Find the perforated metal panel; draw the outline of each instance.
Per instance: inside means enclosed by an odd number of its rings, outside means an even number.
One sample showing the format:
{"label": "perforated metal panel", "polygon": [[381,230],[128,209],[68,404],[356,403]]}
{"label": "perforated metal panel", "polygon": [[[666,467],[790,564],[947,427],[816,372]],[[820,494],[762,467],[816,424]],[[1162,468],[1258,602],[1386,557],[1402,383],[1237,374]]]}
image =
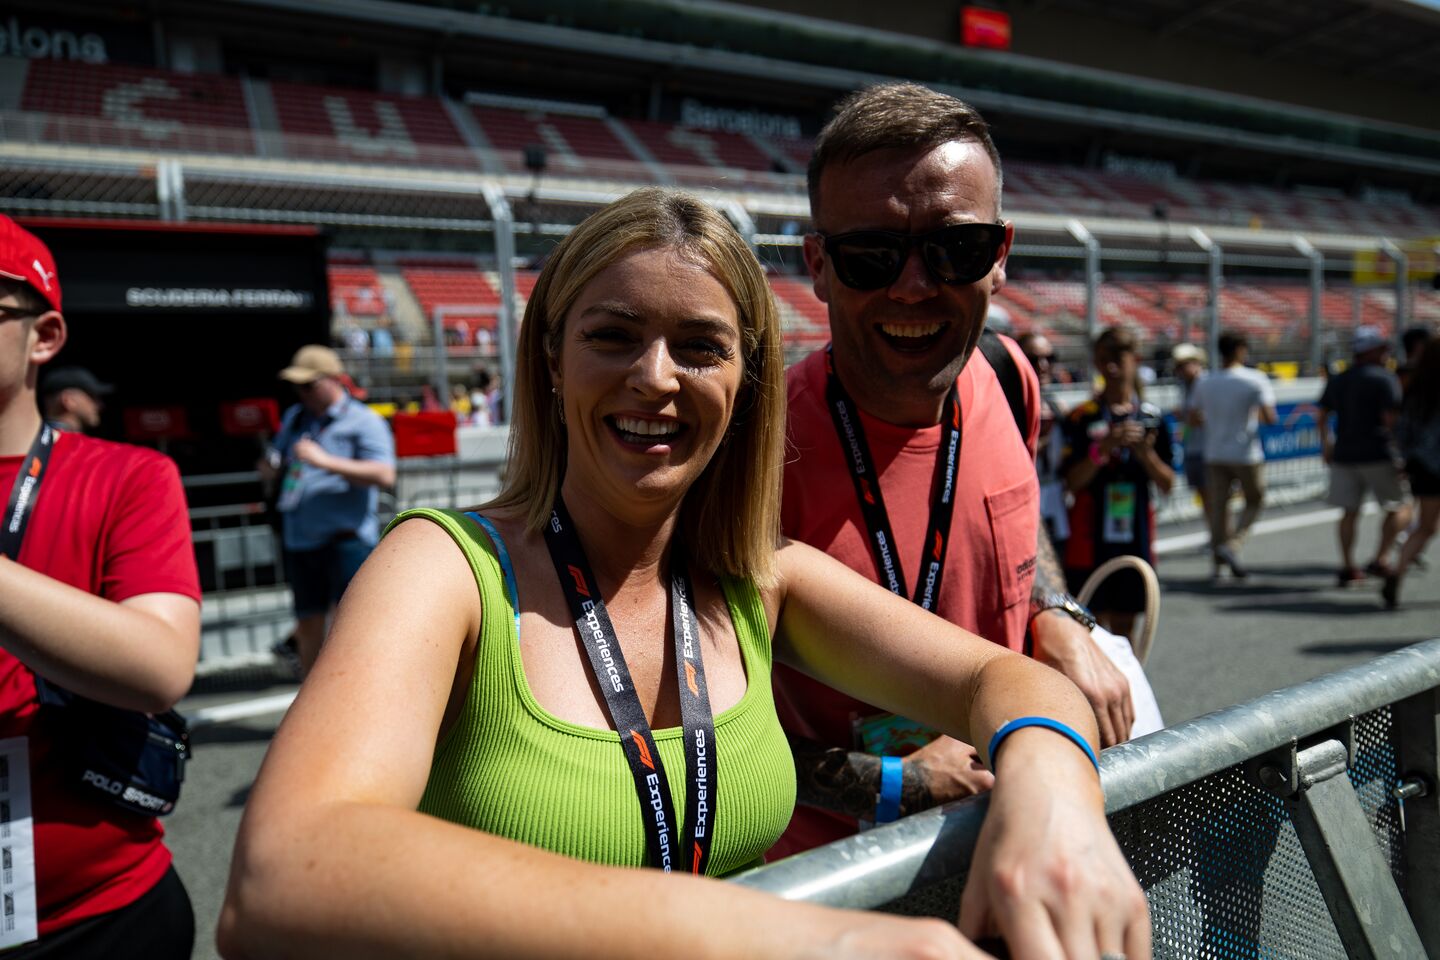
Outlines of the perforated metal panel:
{"label": "perforated metal panel", "polygon": [[[1155,958],[1220,960],[1345,960],[1345,953],[1291,821],[1290,804],[1253,785],[1239,765],[1112,816],[1111,825],[1148,898],[1151,909]],[[1348,773],[1383,853],[1399,881],[1401,836],[1397,805],[1389,794],[1397,778],[1388,707],[1359,718],[1355,726],[1356,759]],[[950,879],[882,907],[888,912],[956,919],[962,882]]]}

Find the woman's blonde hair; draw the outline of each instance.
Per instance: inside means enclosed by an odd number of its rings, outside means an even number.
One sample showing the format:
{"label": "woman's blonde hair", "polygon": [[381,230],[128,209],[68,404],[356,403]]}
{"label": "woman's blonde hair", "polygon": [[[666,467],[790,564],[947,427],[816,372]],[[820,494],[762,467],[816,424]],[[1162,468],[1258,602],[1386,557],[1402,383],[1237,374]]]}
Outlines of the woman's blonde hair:
{"label": "woman's blonde hair", "polygon": [[546,524],[566,470],[566,434],[559,416],[559,401],[552,391],[549,360],[559,356],[566,317],[582,291],[600,272],[630,253],[648,249],[671,251],[707,270],[724,287],[737,308],[741,332],[742,382],[726,437],[687,494],[681,508],[680,527],[691,563],[715,573],[752,578],[763,585],[774,581],[774,552],[778,543],[785,405],[784,370],[777,309],[763,270],[748,246],[723,215],[692,195],[649,187],[630,193],[587,218],[556,247],[543,268],[526,306],[517,352],[508,470],[499,496],[486,506],[518,508],[534,531]]}

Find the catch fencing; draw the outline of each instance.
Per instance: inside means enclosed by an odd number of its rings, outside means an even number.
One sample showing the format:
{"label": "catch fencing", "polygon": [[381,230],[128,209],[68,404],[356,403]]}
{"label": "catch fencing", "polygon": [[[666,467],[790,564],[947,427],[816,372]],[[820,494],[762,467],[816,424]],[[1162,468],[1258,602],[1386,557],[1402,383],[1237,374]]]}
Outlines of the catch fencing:
{"label": "catch fencing", "polygon": [[[1440,728],[1440,638],[1399,650],[1363,664],[1171,727],[1103,752],[1100,772],[1110,824],[1150,903],[1156,960],[1280,958],[1440,958],[1440,796],[1437,792],[1437,732]],[[983,797],[928,811],[744,874],[734,882],[796,901],[953,920],[988,801]]]}

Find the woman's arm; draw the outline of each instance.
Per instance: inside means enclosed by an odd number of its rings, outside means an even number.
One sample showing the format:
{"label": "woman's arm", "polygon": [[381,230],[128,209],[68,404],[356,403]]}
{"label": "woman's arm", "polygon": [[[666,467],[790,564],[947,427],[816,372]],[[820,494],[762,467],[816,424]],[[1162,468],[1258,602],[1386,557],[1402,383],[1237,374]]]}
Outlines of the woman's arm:
{"label": "woman's arm", "polygon": [[[846,693],[975,744],[984,746],[1002,725],[1021,716],[1044,716],[1067,724],[1095,748],[1098,740],[1093,712],[1077,688],[1057,672],[967,632],[894,595],[815,549],[792,542],[781,549],[775,657]],[[996,758],[981,750],[997,777],[962,905],[962,927],[970,936],[999,931],[1017,957],[1095,956],[1098,952],[1124,953],[1132,960],[1149,958],[1149,924],[1145,899],[1108,829],[1097,773],[1083,751],[1060,733],[1027,726],[1005,738]]]}
{"label": "woman's arm", "polygon": [[467,640],[478,635],[481,611],[473,576],[458,549],[443,531],[429,522],[411,521],[386,536],[352,583],[318,661],[274,739],[246,808],[217,939],[226,957],[536,957],[639,958],[674,952],[678,943],[693,957],[907,956],[980,957],[949,925],[798,905],[707,879],[586,864],[416,812],[427,779],[436,739]]}

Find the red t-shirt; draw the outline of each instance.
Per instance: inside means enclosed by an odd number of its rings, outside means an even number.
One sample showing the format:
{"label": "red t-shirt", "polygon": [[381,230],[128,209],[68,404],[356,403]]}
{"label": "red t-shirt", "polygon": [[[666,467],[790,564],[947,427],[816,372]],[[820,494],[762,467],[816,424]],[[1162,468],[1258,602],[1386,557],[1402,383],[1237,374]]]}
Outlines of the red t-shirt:
{"label": "red t-shirt", "polygon": [[[950,537],[937,613],[947,620],[1019,652],[1023,649],[1035,563],[1040,493],[1034,463],[1040,402],[1038,380],[1013,340],[1002,339],[1021,372],[1029,420],[1023,442],[997,376],[980,350],[976,350],[957,379],[962,415],[962,444]],[[788,453],[784,477],[782,524],[785,535],[814,546],[875,581],[879,579],[844,453],[826,401],[824,350],[811,355],[788,371]],[[861,424],[876,467],[906,586],[913,594],[929,519],[932,486],[942,427],[908,428],[887,423],[861,412]],[[773,670],[777,709],[786,731],[829,745],[854,748],[854,719],[879,714],[880,709],[841,694],[783,665]],[[766,856],[773,860],[855,833],[854,819],[798,805],[788,830]]]}
{"label": "red t-shirt", "polygon": [[[141,594],[174,593],[200,600],[200,591],[186,502],[174,462],[151,450],[61,432],[52,451],[18,558],[21,565],[116,603]],[[49,724],[38,719],[34,674],[7,651],[0,650],[0,737],[28,736],[35,838],[37,894],[41,937],[84,919],[124,907],[151,889],[167,870],[171,860],[160,823],[84,797],[63,777],[50,738]],[[7,498],[24,456],[0,458],[0,497]]]}

